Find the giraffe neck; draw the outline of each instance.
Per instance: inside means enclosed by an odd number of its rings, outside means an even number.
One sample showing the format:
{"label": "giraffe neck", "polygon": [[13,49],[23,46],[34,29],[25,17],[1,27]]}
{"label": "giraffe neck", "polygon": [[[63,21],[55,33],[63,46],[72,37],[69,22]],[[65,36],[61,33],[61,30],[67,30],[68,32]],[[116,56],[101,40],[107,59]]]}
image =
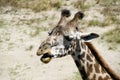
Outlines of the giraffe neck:
{"label": "giraffe neck", "polygon": [[63,15],[58,23],[58,25],[63,26],[65,26],[66,22],[66,17],[64,16]]}
{"label": "giraffe neck", "polygon": [[77,23],[78,23],[79,19],[78,17],[74,17],[72,21],[70,22]]}
{"label": "giraffe neck", "polygon": [[92,53],[95,57],[97,60],[98,62],[99,60],[99,62],[105,69],[110,75],[114,80],[120,80],[120,78],[119,73],[118,75],[115,71],[114,72],[104,59],[95,47],[91,42],[85,42],[85,43],[89,49],[90,49]]}
{"label": "giraffe neck", "polygon": [[77,46],[76,47],[76,51],[73,55],[72,53],[72,56],[74,60],[81,75],[83,79],[84,80],[113,80],[109,74],[108,72],[107,74],[107,72],[102,65],[101,66],[95,57],[91,52],[90,50],[84,42],[80,41],[76,41]]}

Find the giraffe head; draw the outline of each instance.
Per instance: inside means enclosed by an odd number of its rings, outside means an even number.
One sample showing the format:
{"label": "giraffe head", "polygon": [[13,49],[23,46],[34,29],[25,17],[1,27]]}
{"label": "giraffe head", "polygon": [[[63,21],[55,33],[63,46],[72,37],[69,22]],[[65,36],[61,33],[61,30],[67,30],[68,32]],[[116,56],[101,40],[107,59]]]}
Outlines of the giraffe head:
{"label": "giraffe head", "polygon": [[[64,56],[68,54],[73,54],[71,53],[75,52],[76,42],[76,40],[83,40],[85,41],[98,37],[98,35],[94,33],[83,33],[79,32],[76,28],[78,19],[82,19],[84,14],[83,13],[79,11],[80,12],[77,12],[72,20],[67,23],[67,22],[65,23],[66,22],[62,21],[60,22],[59,20],[59,23],[51,32],[46,40],[42,42],[37,52],[38,57],[39,56],[42,55],[41,60],[44,63],[49,63],[53,57],[60,57]],[[65,25],[59,25],[63,23],[64,22],[64,24]],[[65,15],[60,16],[62,17]]]}
{"label": "giraffe head", "polygon": [[50,48],[55,45],[56,45],[56,43],[52,45],[53,42],[58,39],[57,36],[57,34],[58,36],[60,32],[61,34],[60,30],[61,26],[65,26],[66,24],[66,18],[70,16],[71,15],[69,10],[65,9],[61,11],[61,17],[56,27],[54,28],[53,29],[51,32],[48,32],[49,36],[50,35],[46,40],[42,42],[37,52],[37,54],[38,56],[43,55],[41,59],[42,62],[47,63],[51,60],[52,55],[48,54],[49,52],[50,54]]}

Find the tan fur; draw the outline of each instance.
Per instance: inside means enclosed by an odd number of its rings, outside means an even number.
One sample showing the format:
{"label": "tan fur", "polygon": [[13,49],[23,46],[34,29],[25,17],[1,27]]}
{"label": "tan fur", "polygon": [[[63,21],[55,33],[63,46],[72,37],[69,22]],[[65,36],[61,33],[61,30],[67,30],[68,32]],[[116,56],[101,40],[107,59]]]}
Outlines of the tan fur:
{"label": "tan fur", "polygon": [[104,68],[110,75],[114,80],[120,80],[120,76],[116,73],[114,72],[116,71],[113,71],[103,58],[98,51],[91,42],[85,42],[88,47],[91,51],[94,56],[95,56],[96,60],[100,63],[103,68],[104,66]]}

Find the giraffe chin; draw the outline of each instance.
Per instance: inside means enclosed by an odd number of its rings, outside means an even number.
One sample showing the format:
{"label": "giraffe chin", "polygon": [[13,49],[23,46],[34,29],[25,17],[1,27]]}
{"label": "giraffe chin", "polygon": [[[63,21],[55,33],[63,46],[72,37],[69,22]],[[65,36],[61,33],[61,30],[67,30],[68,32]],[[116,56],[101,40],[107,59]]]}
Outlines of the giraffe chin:
{"label": "giraffe chin", "polygon": [[52,56],[50,54],[46,53],[41,57],[41,59],[40,60],[44,63],[46,64],[50,62],[52,58]]}

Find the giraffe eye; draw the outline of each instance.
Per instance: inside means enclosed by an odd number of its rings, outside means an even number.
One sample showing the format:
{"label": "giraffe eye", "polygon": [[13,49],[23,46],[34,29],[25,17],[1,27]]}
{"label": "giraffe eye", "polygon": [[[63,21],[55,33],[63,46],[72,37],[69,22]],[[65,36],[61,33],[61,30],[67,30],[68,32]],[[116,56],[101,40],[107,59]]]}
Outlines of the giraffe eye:
{"label": "giraffe eye", "polygon": [[44,49],[47,49],[47,47],[44,47]]}
{"label": "giraffe eye", "polygon": [[51,47],[57,46],[58,44],[56,41]]}
{"label": "giraffe eye", "polygon": [[67,41],[72,41],[74,39],[68,36],[64,36]]}

